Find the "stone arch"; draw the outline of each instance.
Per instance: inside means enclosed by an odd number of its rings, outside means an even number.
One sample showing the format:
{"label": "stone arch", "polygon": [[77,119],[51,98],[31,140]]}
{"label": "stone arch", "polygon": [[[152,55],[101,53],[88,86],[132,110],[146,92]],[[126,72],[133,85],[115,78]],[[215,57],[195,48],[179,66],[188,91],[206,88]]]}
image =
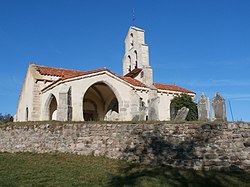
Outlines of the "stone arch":
{"label": "stone arch", "polygon": [[44,110],[44,120],[57,120],[57,113],[58,103],[56,98],[54,94],[50,94],[47,99],[45,103]]}
{"label": "stone arch", "polygon": [[[111,84],[107,81],[102,80],[104,81],[99,81],[97,82],[102,82],[108,86],[112,91],[115,95],[118,101],[119,106],[120,106],[120,104],[122,101],[122,99],[117,89]],[[119,108],[117,109],[120,110]]]}
{"label": "stone arch", "polygon": [[111,84],[106,81],[98,81],[89,86],[88,88],[84,94],[82,99],[83,103],[82,105],[83,111],[83,117],[85,121],[93,120],[97,121],[101,121],[106,119],[107,112],[108,112],[111,106],[115,107],[117,107],[110,111],[114,111],[116,112],[116,116],[118,116],[119,112],[119,104],[121,100],[117,91]]}

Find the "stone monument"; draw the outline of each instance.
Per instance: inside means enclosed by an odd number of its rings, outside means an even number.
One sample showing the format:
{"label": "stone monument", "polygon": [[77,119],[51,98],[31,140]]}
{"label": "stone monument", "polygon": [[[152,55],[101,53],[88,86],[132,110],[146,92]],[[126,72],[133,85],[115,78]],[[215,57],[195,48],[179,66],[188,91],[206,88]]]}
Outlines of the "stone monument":
{"label": "stone monument", "polygon": [[226,112],[225,99],[217,92],[214,98],[213,97],[212,105],[213,121],[227,121],[226,114]]}
{"label": "stone monument", "polygon": [[182,121],[186,120],[187,114],[188,116],[189,108],[183,107],[180,109],[179,109],[175,118],[175,121]]}
{"label": "stone monument", "polygon": [[206,96],[205,95],[203,92],[200,98],[199,98],[197,107],[198,109],[198,120],[201,121],[210,121],[210,107],[209,98]]}
{"label": "stone monument", "polygon": [[173,103],[172,101],[170,104],[170,118],[171,120],[175,120],[175,118],[177,114],[178,111],[176,109],[174,104]]}

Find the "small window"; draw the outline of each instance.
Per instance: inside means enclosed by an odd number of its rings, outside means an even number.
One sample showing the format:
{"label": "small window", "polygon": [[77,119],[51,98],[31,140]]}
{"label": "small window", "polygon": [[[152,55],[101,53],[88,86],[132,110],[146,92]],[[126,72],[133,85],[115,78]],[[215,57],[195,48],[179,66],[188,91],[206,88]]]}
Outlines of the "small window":
{"label": "small window", "polygon": [[135,55],[135,59],[137,60],[138,59],[137,52],[136,50],[134,51]]}
{"label": "small window", "polygon": [[140,75],[141,75],[141,78],[145,77],[144,76],[144,72],[142,71]]}
{"label": "small window", "polygon": [[131,71],[131,59],[130,55],[128,55],[129,63],[129,71]]}
{"label": "small window", "polygon": [[136,60],[135,64],[135,68],[138,68],[138,65]]}
{"label": "small window", "polygon": [[132,33],[130,34],[131,38],[130,40],[131,40],[130,44],[132,48],[134,46],[133,35],[133,33]]}
{"label": "small window", "polygon": [[143,107],[145,106],[145,104],[142,97],[141,99],[140,97],[140,106]]}
{"label": "small window", "polygon": [[131,47],[135,46],[134,45],[134,42],[132,40],[130,43]]}
{"label": "small window", "polygon": [[26,116],[25,117],[27,122],[29,119],[29,114],[28,107],[26,107]]}
{"label": "small window", "polygon": [[130,55],[128,55],[129,63],[131,63],[131,59]]}

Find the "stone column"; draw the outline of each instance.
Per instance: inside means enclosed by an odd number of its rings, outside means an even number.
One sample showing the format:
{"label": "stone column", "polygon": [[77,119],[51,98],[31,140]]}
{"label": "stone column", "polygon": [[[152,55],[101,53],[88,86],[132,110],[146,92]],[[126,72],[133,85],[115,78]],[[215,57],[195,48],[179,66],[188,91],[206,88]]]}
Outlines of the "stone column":
{"label": "stone column", "polygon": [[154,121],[159,120],[159,98],[157,94],[157,89],[152,89],[149,91],[148,106],[148,120],[150,120]]}
{"label": "stone column", "polygon": [[67,86],[63,86],[59,93],[59,99],[57,113],[57,120],[62,121],[71,121],[72,117],[72,113],[71,96],[71,87]]}
{"label": "stone column", "polygon": [[140,119],[140,96],[133,90],[131,90],[131,96],[130,105],[132,121],[139,121]]}

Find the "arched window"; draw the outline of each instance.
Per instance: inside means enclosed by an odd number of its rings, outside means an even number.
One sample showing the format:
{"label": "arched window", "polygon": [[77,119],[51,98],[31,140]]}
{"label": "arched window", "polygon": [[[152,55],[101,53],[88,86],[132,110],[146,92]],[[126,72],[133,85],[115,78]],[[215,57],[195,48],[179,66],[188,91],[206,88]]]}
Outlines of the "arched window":
{"label": "arched window", "polygon": [[145,105],[144,100],[143,102],[143,98],[140,98],[140,102],[139,100],[140,104],[140,107],[144,107]]}
{"label": "arched window", "polygon": [[128,70],[131,71],[131,57],[132,56],[128,55],[129,62],[129,66]]}
{"label": "arched window", "polygon": [[133,33],[130,34],[131,38],[130,40],[131,40],[130,44],[132,48],[134,46]]}
{"label": "arched window", "polygon": [[145,77],[144,76],[144,72],[142,70],[140,76],[141,74],[141,78]]}
{"label": "arched window", "polygon": [[138,60],[137,51],[135,49],[134,54],[135,52],[135,56],[136,62]]}
{"label": "arched window", "polygon": [[135,54],[135,68],[138,68],[138,62],[137,64],[138,57],[136,49],[134,52]]}

